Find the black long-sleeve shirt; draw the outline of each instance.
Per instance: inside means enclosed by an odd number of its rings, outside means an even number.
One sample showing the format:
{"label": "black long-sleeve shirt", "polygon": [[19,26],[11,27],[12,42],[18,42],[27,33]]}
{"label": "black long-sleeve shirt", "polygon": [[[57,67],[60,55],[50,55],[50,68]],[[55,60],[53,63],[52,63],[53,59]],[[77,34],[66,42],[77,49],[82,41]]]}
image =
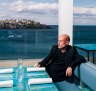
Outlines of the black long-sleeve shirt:
{"label": "black long-sleeve shirt", "polygon": [[66,52],[62,53],[60,49],[59,50],[57,45],[56,45],[54,46],[53,46],[49,54],[45,59],[40,62],[41,67],[42,66],[45,66],[47,71],[49,75],[53,80],[54,82],[58,82],[63,81],[66,79],[66,71],[67,67],[70,67],[74,70],[76,66],[80,64],[81,63],[86,61],[83,57],[79,55],[76,49],[77,48],[75,48],[71,46],[67,46],[67,48]]}

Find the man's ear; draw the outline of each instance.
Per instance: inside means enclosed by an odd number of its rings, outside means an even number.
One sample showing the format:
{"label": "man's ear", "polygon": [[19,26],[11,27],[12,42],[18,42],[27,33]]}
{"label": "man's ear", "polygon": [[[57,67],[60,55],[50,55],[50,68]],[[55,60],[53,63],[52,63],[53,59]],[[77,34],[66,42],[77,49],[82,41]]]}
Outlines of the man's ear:
{"label": "man's ear", "polygon": [[66,43],[68,46],[70,42],[68,41],[66,41]]}

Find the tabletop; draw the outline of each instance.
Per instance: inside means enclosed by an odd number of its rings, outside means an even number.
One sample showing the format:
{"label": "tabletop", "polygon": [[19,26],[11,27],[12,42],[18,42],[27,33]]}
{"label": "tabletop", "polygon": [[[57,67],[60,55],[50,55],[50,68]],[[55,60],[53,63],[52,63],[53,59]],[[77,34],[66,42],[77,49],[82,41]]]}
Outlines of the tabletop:
{"label": "tabletop", "polygon": [[51,83],[39,84],[34,84],[30,85],[30,87],[29,89],[27,82],[28,84],[28,79],[39,78],[49,78],[49,76],[46,71],[38,71],[34,72],[36,71],[32,72],[28,72],[26,71],[27,67],[24,67],[24,78],[22,82],[22,86],[20,86],[15,82],[17,81],[16,76],[16,67],[12,68],[14,69],[14,72],[12,73],[5,73],[1,74],[0,72],[0,81],[9,80],[14,80],[14,83],[17,84],[12,86],[14,87],[0,87],[0,91],[58,91],[58,90],[54,84],[55,83]]}

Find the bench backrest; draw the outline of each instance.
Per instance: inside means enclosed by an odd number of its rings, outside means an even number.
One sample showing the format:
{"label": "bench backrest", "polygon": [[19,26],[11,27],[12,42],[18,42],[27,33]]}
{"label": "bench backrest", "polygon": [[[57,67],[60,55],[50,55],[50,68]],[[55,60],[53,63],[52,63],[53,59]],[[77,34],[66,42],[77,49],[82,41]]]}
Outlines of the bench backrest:
{"label": "bench backrest", "polygon": [[96,65],[93,64],[89,62],[85,63],[82,63],[80,66],[76,67],[76,68],[74,72],[75,75],[83,82],[90,88],[94,91],[96,91]]}

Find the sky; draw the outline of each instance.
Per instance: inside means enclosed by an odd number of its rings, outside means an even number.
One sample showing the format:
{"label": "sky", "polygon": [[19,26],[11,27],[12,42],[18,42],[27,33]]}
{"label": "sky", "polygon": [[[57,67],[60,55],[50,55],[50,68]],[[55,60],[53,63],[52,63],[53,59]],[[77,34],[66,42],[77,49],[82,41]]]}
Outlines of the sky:
{"label": "sky", "polygon": [[37,22],[40,22],[41,24],[56,25],[57,25],[58,21],[58,5],[57,0],[0,0],[0,19],[28,19],[33,20]]}
{"label": "sky", "polygon": [[74,0],[74,14],[73,12],[74,16],[73,14],[74,20],[73,18],[74,24],[75,25],[96,25],[96,0]]}
{"label": "sky", "polygon": [[[57,25],[58,23],[58,0],[0,0],[0,19],[29,19],[34,20],[43,24],[53,25]],[[73,16],[73,21],[74,25],[96,25],[96,0],[73,0],[74,5]]]}

